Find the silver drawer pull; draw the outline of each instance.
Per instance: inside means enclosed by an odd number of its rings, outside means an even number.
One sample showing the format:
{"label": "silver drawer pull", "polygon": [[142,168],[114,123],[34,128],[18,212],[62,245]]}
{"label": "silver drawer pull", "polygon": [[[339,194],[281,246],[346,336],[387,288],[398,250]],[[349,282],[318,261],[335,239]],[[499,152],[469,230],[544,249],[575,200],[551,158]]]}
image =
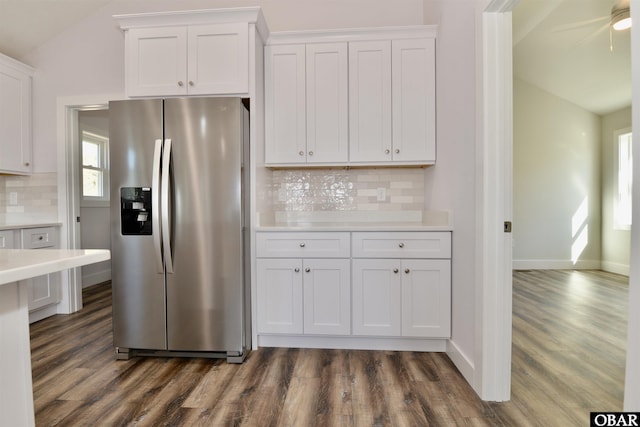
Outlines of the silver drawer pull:
{"label": "silver drawer pull", "polygon": [[184,85],[183,81],[178,81],[178,86],[182,87]]}
{"label": "silver drawer pull", "polygon": [[304,248],[306,246],[304,242],[302,242],[298,245],[302,248]]}
{"label": "silver drawer pull", "polygon": [[309,151],[309,156],[313,156],[314,152],[313,151]]}
{"label": "silver drawer pull", "polygon": [[407,268],[403,271],[407,274],[411,273],[410,272],[410,269]]}
{"label": "silver drawer pull", "polygon": [[301,270],[299,268],[295,268],[294,271],[295,272],[297,273]]}
{"label": "silver drawer pull", "polygon": [[397,154],[399,154],[400,150],[398,149],[396,149],[395,152]]}
{"label": "silver drawer pull", "polygon": [[43,236],[39,236],[38,239],[39,240],[41,241],[45,238]]}
{"label": "silver drawer pull", "polygon": [[390,154],[390,150],[388,149],[386,149],[385,152],[385,154]]}
{"label": "silver drawer pull", "polygon": [[303,151],[299,151],[299,155],[302,156],[304,156],[304,152]]}
{"label": "silver drawer pull", "polygon": [[401,244],[400,242],[398,246],[401,248],[405,247],[404,246],[404,244],[402,241]]}
{"label": "silver drawer pull", "polygon": [[306,267],[305,270],[305,272],[309,273],[311,270],[309,267]]}
{"label": "silver drawer pull", "polygon": [[393,272],[397,274],[399,271],[399,269],[398,268],[394,268],[393,271]]}
{"label": "silver drawer pull", "polygon": [[194,86],[194,82],[190,80],[189,82],[189,86]]}

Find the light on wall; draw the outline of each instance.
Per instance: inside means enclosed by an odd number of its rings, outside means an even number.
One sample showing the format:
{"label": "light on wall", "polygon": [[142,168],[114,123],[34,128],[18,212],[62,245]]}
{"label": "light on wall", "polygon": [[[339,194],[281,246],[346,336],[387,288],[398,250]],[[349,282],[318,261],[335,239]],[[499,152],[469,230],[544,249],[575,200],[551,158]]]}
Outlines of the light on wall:
{"label": "light on wall", "polygon": [[620,8],[615,5],[611,12],[611,26],[614,30],[619,31],[627,29],[631,27],[632,23],[630,15],[630,11],[629,7]]}

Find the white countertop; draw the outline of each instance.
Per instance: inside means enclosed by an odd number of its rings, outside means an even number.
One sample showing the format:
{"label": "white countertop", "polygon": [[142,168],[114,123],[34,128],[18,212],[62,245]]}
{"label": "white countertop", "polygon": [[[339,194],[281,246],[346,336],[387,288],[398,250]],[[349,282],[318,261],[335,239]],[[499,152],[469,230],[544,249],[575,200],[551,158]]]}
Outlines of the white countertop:
{"label": "white countertop", "polygon": [[315,223],[311,222],[306,223],[296,222],[294,223],[281,223],[270,225],[264,225],[256,227],[256,231],[453,231],[453,226],[446,224],[428,224],[417,222],[413,223],[401,222],[397,223],[389,222],[319,222]]}
{"label": "white countertop", "polygon": [[0,221],[0,231],[4,230],[21,229],[33,228],[48,227],[59,227],[63,224],[60,222],[36,222],[30,221],[18,222],[14,222]]}
{"label": "white countertop", "polygon": [[66,250],[64,249],[0,249],[0,285],[43,275],[67,269],[103,261],[110,259],[110,251],[105,249]]}

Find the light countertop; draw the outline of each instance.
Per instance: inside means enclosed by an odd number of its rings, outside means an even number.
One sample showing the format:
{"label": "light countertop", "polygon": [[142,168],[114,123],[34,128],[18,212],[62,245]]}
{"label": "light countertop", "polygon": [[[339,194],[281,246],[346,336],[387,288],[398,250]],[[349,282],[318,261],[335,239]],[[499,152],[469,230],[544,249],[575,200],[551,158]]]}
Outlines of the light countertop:
{"label": "light countertop", "polygon": [[60,222],[42,222],[26,221],[22,222],[14,221],[9,222],[7,221],[0,221],[0,231],[6,230],[21,229],[33,228],[48,227],[59,227],[63,224]]}
{"label": "light countertop", "polygon": [[301,222],[296,222],[292,223],[281,223],[265,225],[256,227],[256,231],[453,231],[452,225],[444,224],[428,224],[417,222],[399,222],[397,223],[389,222],[309,222],[305,223]]}
{"label": "light countertop", "polygon": [[104,261],[110,259],[110,251],[103,249],[69,250],[61,249],[0,249],[0,285],[43,275],[67,269]]}

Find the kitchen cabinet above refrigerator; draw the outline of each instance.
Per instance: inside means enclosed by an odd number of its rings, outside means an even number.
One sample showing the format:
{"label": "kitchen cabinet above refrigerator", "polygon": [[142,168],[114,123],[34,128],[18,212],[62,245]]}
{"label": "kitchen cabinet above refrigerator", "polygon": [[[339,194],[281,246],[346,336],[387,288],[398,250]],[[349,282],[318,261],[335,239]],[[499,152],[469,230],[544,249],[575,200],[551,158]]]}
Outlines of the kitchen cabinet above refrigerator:
{"label": "kitchen cabinet above refrigerator", "polygon": [[114,17],[125,32],[125,83],[127,97],[183,96],[188,95],[247,95],[250,90],[249,58],[255,47],[255,29],[263,40],[269,35],[260,7],[248,7],[244,8],[118,15]]}
{"label": "kitchen cabinet above refrigerator", "polygon": [[435,46],[436,26],[416,26],[372,29],[274,33],[267,42],[265,49],[265,65],[266,137],[265,164],[272,167],[329,166],[423,166],[435,164],[436,158]]}

